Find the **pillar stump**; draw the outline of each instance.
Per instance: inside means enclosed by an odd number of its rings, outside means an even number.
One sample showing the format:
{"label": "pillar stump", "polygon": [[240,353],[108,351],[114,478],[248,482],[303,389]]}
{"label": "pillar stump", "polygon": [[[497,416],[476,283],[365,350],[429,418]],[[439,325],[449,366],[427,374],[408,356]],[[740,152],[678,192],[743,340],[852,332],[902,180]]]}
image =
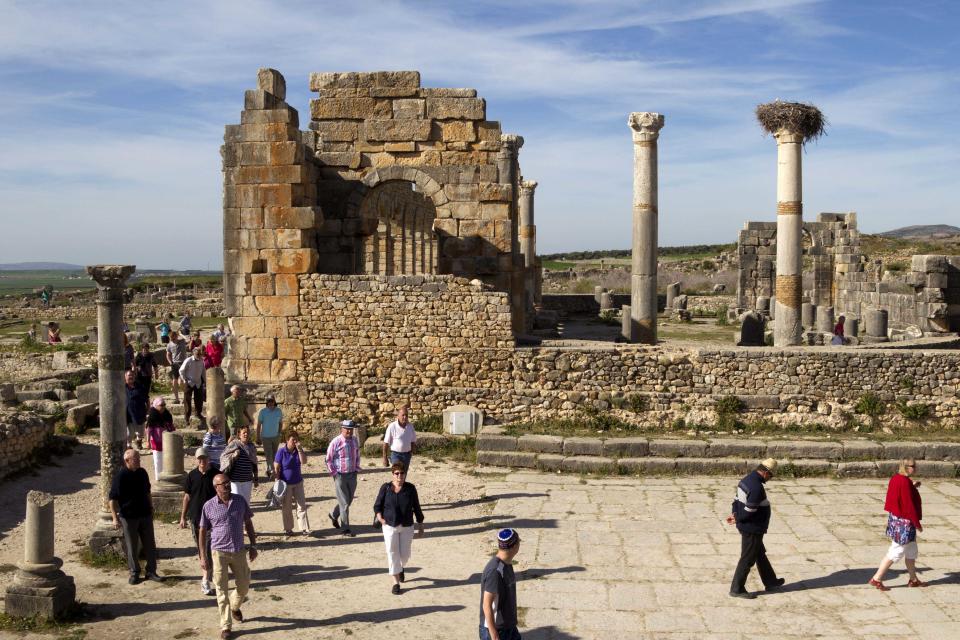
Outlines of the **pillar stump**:
{"label": "pillar stump", "polygon": [[184,481],[186,476],[184,466],[184,447],[182,435],[174,432],[164,432],[163,437],[163,469],[152,491],[155,510],[168,513],[179,513],[183,494]]}
{"label": "pillar stump", "polygon": [[218,419],[225,439],[229,439],[230,434],[226,430],[224,405],[226,392],[225,387],[225,375],[222,367],[211,367],[205,371],[207,396],[204,407],[205,415],[208,424],[214,418]]}
{"label": "pillar stump", "polygon": [[888,321],[888,314],[886,310],[880,309],[871,309],[866,312],[865,321],[866,336],[864,337],[864,341],[873,343],[880,342],[887,342],[889,339],[887,335]]}
{"label": "pillar stump", "polygon": [[668,285],[666,289],[666,297],[665,310],[669,313],[674,308],[674,300],[680,295],[681,287],[681,283],[677,282]]}
{"label": "pillar stump", "polygon": [[38,616],[50,619],[60,617],[75,604],[76,589],[73,578],[65,575],[61,569],[63,560],[55,556],[54,533],[54,499],[52,495],[37,491],[29,491],[26,500],[26,519],[24,529],[24,560],[19,565],[12,584],[5,589],[5,613],[14,617],[27,617]]}
{"label": "pillar stump", "polygon": [[652,112],[632,112],[628,118],[628,124],[631,129],[634,147],[633,184],[633,211],[631,289],[631,342],[657,344],[657,287],[658,215],[658,157],[657,142],[660,130],[664,125],[664,115]]}
{"label": "pillar stump", "polygon": [[629,305],[622,305],[621,326],[621,336],[623,340],[630,341],[631,333],[631,313]]}
{"label": "pillar stump", "polygon": [[524,142],[523,137],[515,134],[501,134],[501,147],[496,159],[498,170],[499,184],[510,184],[512,196],[510,203],[511,237],[511,247],[512,255],[510,281],[512,324],[514,334],[524,333],[529,327],[525,296],[525,276],[524,259],[520,249],[520,228],[518,211],[519,207],[519,190],[520,176],[518,156]]}
{"label": "pillar stump", "polygon": [[834,307],[818,306],[816,313],[816,331],[823,333],[832,333],[834,326]]}
{"label": "pillar stump", "polygon": [[801,319],[802,327],[807,329],[815,327],[816,317],[816,305],[809,303],[802,303],[801,308]]}
{"label": "pillar stump", "polygon": [[110,550],[123,554],[121,533],[113,527],[111,511],[109,505],[109,493],[114,477],[123,464],[123,455],[126,445],[126,396],[124,388],[123,317],[123,295],[128,277],[136,270],[134,265],[95,265],[86,267],[87,273],[97,282],[98,338],[98,373],[101,453],[100,494],[100,511],[89,541],[90,548],[95,553],[105,553]]}
{"label": "pillar stump", "polygon": [[540,303],[541,280],[542,276],[536,255],[536,230],[534,212],[534,195],[538,182],[530,180],[522,180],[520,184],[519,213],[520,219],[519,235],[520,251],[524,258],[525,278],[525,286],[529,307]]}

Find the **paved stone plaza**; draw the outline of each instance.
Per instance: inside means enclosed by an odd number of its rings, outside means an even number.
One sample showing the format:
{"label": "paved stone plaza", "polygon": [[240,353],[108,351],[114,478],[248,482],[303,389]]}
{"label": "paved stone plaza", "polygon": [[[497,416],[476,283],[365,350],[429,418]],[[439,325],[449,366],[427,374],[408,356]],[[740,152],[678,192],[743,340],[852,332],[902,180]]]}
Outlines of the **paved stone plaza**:
{"label": "paved stone plaza", "polygon": [[[276,638],[294,631],[300,638],[383,638],[384,632],[420,638],[475,638],[479,603],[479,574],[497,526],[516,525],[525,540],[518,558],[518,591],[525,639],[822,637],[849,638],[891,635],[946,639],[960,634],[960,487],[954,482],[929,480],[922,485],[926,528],[920,539],[922,577],[932,583],[927,589],[907,589],[902,565],[887,576],[892,590],[886,595],[864,585],[886,549],[882,505],[886,481],[809,479],[774,481],[768,487],[774,513],[767,546],[774,566],[788,581],[782,592],[743,602],[726,595],[739,549],[739,535],[722,521],[728,512],[736,477],[599,478],[483,469],[480,473],[465,465],[416,460],[410,477],[420,490],[427,520],[426,537],[415,541],[404,595],[390,595],[381,536],[367,526],[374,495],[387,473],[365,458],[354,518],[360,536],[351,540],[334,535],[324,514],[332,506],[330,481],[315,456],[306,470],[306,487],[314,536],[282,539],[279,512],[260,507],[265,486],[255,491],[255,522],[261,533],[261,556],[253,565],[253,583],[244,623],[235,627],[239,637]],[[78,599],[93,606],[100,619],[82,626],[88,640],[125,638],[212,637],[217,633],[215,598],[200,596],[189,532],[158,522],[159,573],[170,577],[169,583],[127,586],[125,571],[88,568],[79,563],[76,552],[92,528],[97,501],[97,448],[87,443],[50,475],[18,478],[0,485],[0,567],[22,559],[23,527],[20,523],[25,490],[39,486],[57,495],[57,554],[65,559],[64,570],[76,579]],[[13,575],[0,571],[0,591]],[[754,574],[748,588],[761,588]]]}

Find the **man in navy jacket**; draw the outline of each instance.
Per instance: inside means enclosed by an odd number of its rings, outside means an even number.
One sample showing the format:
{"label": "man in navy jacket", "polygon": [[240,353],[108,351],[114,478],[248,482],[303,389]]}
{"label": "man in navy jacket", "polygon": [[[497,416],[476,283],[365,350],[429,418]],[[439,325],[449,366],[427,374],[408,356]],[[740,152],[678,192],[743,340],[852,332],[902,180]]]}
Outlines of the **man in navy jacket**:
{"label": "man in navy jacket", "polygon": [[747,591],[745,585],[750,569],[756,564],[762,581],[768,592],[784,584],[784,578],[778,578],[767,557],[762,538],[768,529],[771,513],[770,503],[767,498],[764,485],[773,475],[777,467],[777,461],[769,457],[760,463],[756,470],[745,476],[738,484],[736,497],[732,505],[732,513],[727,519],[728,524],[735,524],[741,535],[741,555],[732,582],[730,592],[730,596],[751,599],[756,595]]}

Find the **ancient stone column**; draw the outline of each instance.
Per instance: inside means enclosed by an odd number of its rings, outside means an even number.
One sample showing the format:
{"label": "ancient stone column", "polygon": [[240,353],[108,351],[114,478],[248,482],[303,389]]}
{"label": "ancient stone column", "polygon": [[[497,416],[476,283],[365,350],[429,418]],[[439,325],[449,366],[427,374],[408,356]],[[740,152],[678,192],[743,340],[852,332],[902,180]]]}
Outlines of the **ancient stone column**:
{"label": "ancient stone column", "polygon": [[114,529],[109,504],[109,492],[115,475],[122,465],[127,436],[126,429],[126,396],[124,388],[124,359],[122,337],[123,315],[123,295],[127,279],[136,270],[134,265],[95,265],[86,267],[87,273],[97,282],[98,334],[98,371],[101,457],[100,490],[100,513],[89,542],[92,550],[99,554],[110,546],[115,546],[121,534]]}
{"label": "ancient stone column", "polygon": [[888,311],[881,309],[870,309],[865,313],[866,336],[870,341],[879,342],[887,340]]}
{"label": "ancient stone column", "polygon": [[629,341],[630,339],[631,325],[632,325],[630,309],[630,305],[622,305],[621,326],[621,335],[623,339]]}
{"label": "ancient stone column", "polygon": [[526,332],[527,326],[524,268],[524,259],[520,251],[518,203],[520,178],[518,157],[520,148],[525,144],[523,137],[515,134],[501,134],[501,148],[497,156],[498,177],[501,184],[509,184],[513,188],[510,208],[511,232],[512,272],[510,278],[512,317],[512,328],[515,334]]}
{"label": "ancient stone column", "polygon": [[538,182],[530,180],[523,180],[520,185],[519,214],[520,218],[519,239],[520,251],[524,258],[525,267],[530,269],[536,266],[536,251],[535,247],[536,233],[534,218],[534,195]]}
{"label": "ancient stone column", "polygon": [[658,179],[657,142],[660,130],[664,124],[664,118],[660,113],[644,112],[632,112],[627,120],[632,132],[634,151],[633,212],[631,290],[631,342],[656,344],[657,293],[658,209]]}
{"label": "ancient stone column", "polygon": [[834,308],[827,306],[818,306],[816,313],[816,330],[823,333],[832,333],[834,326]]}
{"label": "ancient stone column", "polygon": [[611,310],[614,308],[614,298],[613,293],[608,291],[604,291],[601,295],[600,304],[600,308],[601,312]]}
{"label": "ancient stone column", "polygon": [[816,305],[809,303],[802,303],[801,308],[801,319],[802,327],[807,328],[811,328],[815,326],[816,312]]}
{"label": "ancient stone column", "polygon": [[600,286],[594,286],[594,300],[599,304],[601,300],[601,297],[604,291],[604,287]]}
{"label": "ancient stone column", "polygon": [[222,432],[225,438],[230,438],[226,430],[224,400],[225,402],[225,376],[222,367],[212,367],[206,370],[206,391],[207,395],[205,403],[205,416],[208,423],[215,416],[219,418],[221,426]]}
{"label": "ancient stone column", "polygon": [[847,317],[844,328],[845,336],[848,337],[859,337],[859,319],[855,317]]}
{"label": "ancient stone column", "polygon": [[774,325],[774,346],[797,345],[801,343],[802,265],[802,180],[801,159],[803,135],[782,129],[775,135],[778,146],[777,199],[776,287],[776,309]]}
{"label": "ancient stone column", "polygon": [[52,495],[37,491],[29,491],[26,501],[26,518],[24,528],[24,561],[18,565],[18,571],[12,583],[7,587],[5,597],[5,611],[7,615],[17,617],[30,617],[38,615],[47,618],[55,618],[66,612],[75,602],[75,585],[73,579],[61,572],[62,560],[55,556],[54,499]]}
{"label": "ancient stone column", "polygon": [[184,447],[182,435],[174,432],[164,432],[163,437],[163,470],[160,475],[153,490],[153,501],[155,509],[162,512],[178,512],[182,498],[185,477],[184,462]]}
{"label": "ancient stone column", "polygon": [[666,299],[665,308],[667,312],[672,311],[674,304],[674,300],[680,295],[681,287],[681,283],[677,282],[668,285],[666,289]]}

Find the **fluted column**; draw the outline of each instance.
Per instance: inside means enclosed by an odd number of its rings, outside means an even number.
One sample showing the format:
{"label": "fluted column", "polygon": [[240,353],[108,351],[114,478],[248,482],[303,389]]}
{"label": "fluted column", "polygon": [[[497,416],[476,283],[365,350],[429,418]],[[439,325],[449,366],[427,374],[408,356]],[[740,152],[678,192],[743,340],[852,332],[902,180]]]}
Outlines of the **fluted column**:
{"label": "fluted column", "polygon": [[656,345],[657,291],[658,209],[658,166],[657,143],[659,132],[664,124],[664,115],[652,112],[632,112],[627,121],[632,131],[634,150],[633,183],[633,208],[630,341]]}
{"label": "fluted column", "polygon": [[785,130],[774,133],[778,147],[777,196],[776,288],[776,300],[774,316],[774,346],[800,345],[802,336],[801,308],[802,298],[802,177],[801,154],[804,136]]}
{"label": "fluted column", "polygon": [[501,134],[501,148],[497,156],[499,183],[511,185],[510,217],[511,221],[511,265],[510,284],[512,319],[512,329],[515,334],[522,333],[526,330],[526,307],[523,260],[520,250],[518,205],[519,185],[520,178],[518,157],[520,148],[524,145],[524,137],[514,134]]}
{"label": "fluted column", "polygon": [[119,535],[112,526],[112,517],[109,505],[109,492],[115,475],[121,467],[127,439],[126,424],[126,394],[124,389],[123,318],[123,293],[126,287],[126,281],[135,270],[134,265],[95,265],[86,267],[87,272],[97,284],[98,342],[98,371],[101,455],[100,492],[100,511],[90,542],[94,551],[100,551]]}

